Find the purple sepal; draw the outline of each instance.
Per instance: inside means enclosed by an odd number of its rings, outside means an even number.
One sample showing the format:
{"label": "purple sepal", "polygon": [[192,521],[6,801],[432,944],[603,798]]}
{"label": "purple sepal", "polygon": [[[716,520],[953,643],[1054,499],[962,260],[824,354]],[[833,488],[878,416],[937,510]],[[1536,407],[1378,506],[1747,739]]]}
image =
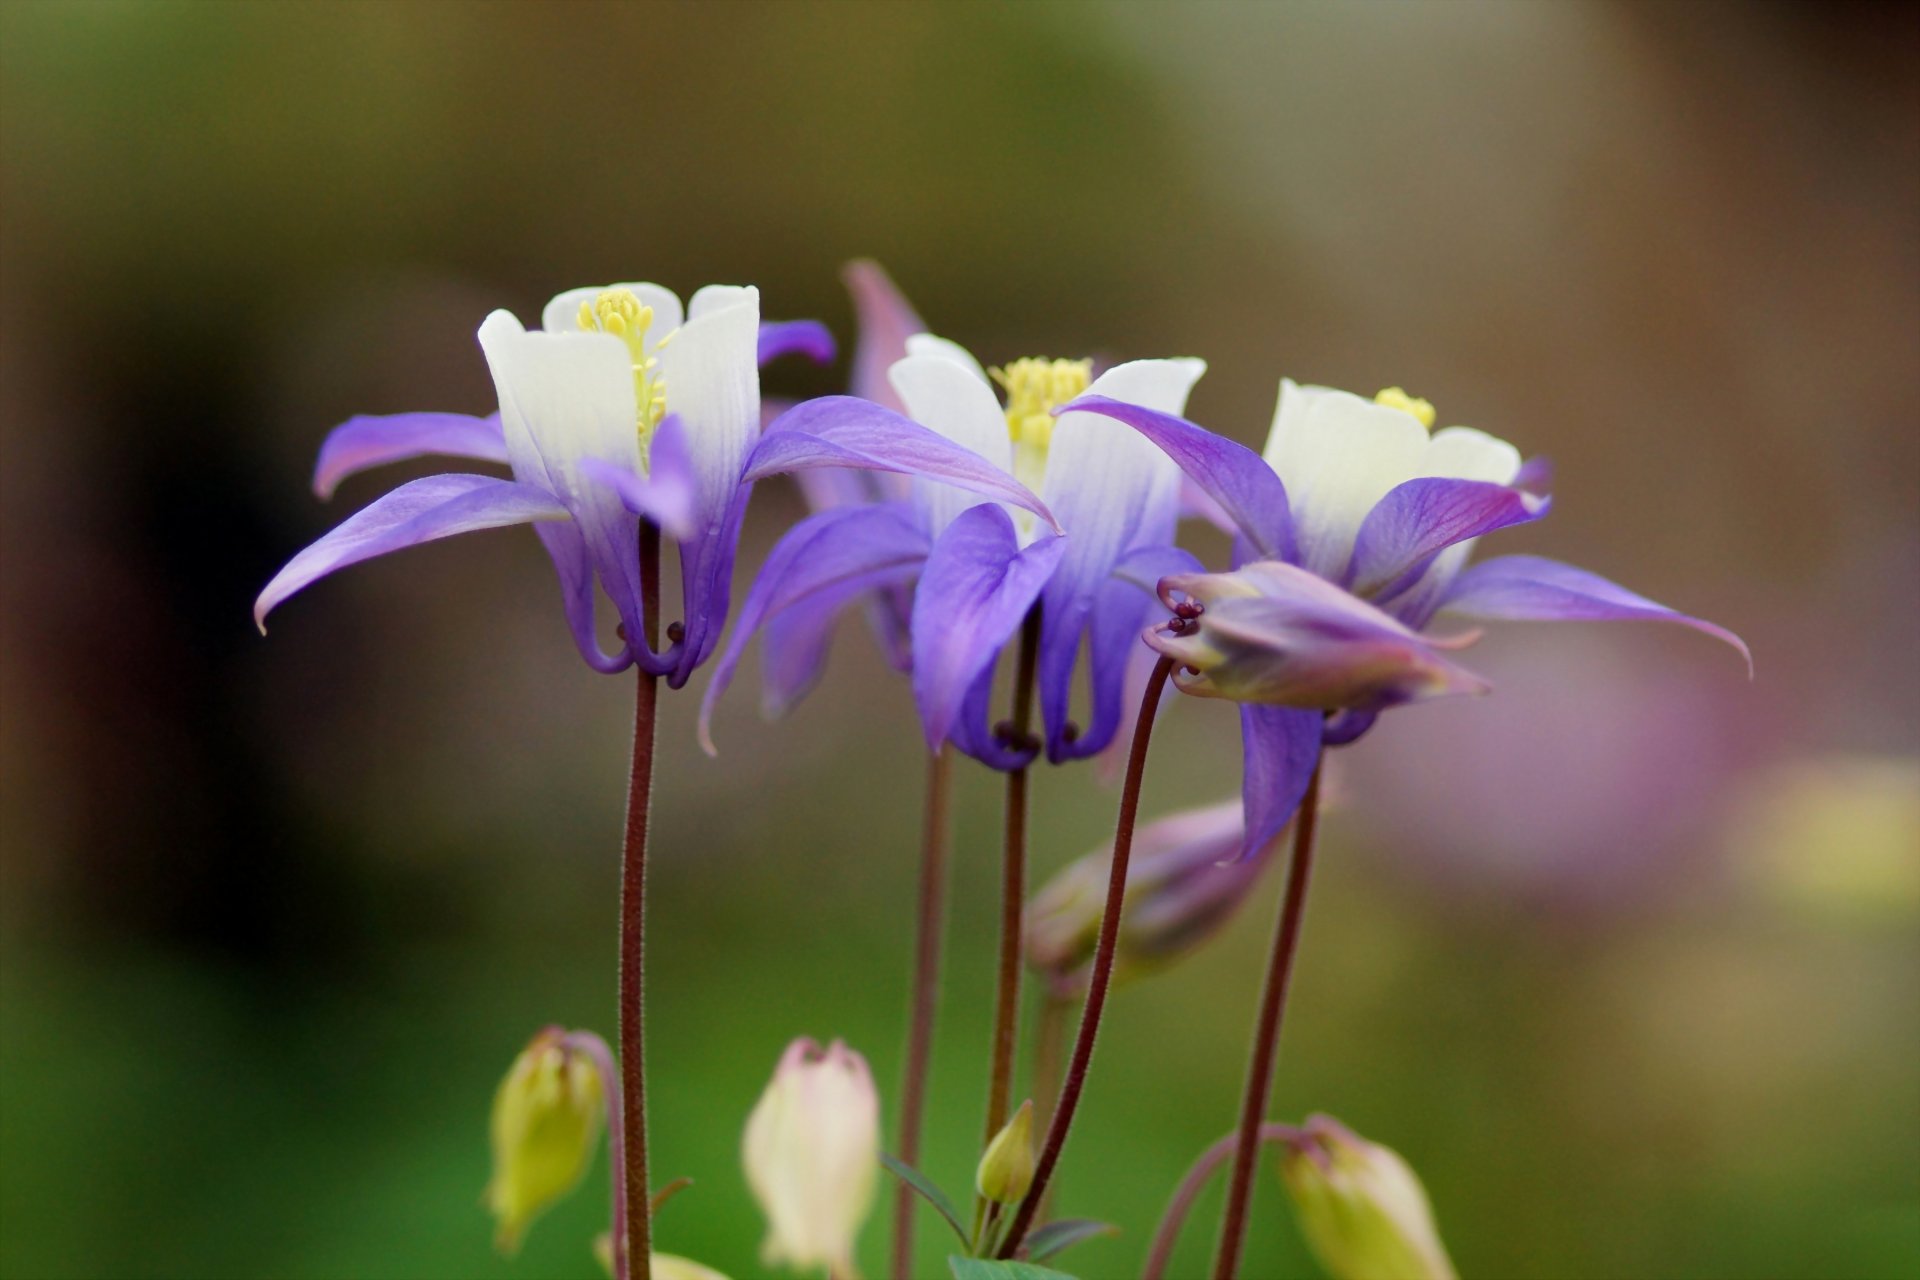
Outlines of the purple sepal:
{"label": "purple sepal", "polygon": [[887,377],[890,366],[907,355],[907,338],[927,331],[927,327],[880,265],[867,259],[848,262],[841,275],[854,304],[857,332],[848,387],[853,394],[904,414],[905,408]]}
{"label": "purple sepal", "polygon": [[972,686],[1023,620],[1066,549],[1064,538],[1046,536],[1021,549],[1011,516],[996,504],[980,504],[961,513],[940,536],[928,557],[915,596],[911,627],[914,660],[912,686],[930,751],[937,750],[950,733]]}
{"label": "purple sepal", "polygon": [[1554,474],[1552,460],[1545,456],[1536,456],[1525,461],[1516,474],[1511,487],[1542,497],[1550,495]]}
{"label": "purple sepal", "polygon": [[1032,511],[1057,532],[1059,525],[1042,501],[1004,471],[971,450],[895,412],[854,396],[829,396],[807,401],[782,415],[767,431],[746,461],[745,479],[750,482],[775,474],[817,467],[849,467],[922,476]]}
{"label": "purple sepal", "polygon": [[1543,516],[1549,508],[1551,500],[1498,484],[1467,479],[1427,477],[1404,482],[1387,493],[1367,514],[1357,533],[1354,550],[1342,584],[1368,599],[1385,600],[1414,584],[1444,549],[1459,542]]}
{"label": "purple sepal", "polygon": [[1039,754],[1036,746],[1014,743],[995,733],[994,728],[998,721],[991,704],[997,663],[997,658],[987,663],[968,690],[949,733],[948,741],[962,752],[990,768],[1005,772],[1029,766]]}
{"label": "purple sepal", "polygon": [[568,520],[569,512],[552,495],[541,489],[495,477],[456,473],[419,478],[381,496],[294,556],[264,588],[255,602],[254,619],[263,634],[265,616],[281,602],[321,578],[344,567],[411,546],[465,532],[521,523]]}
{"label": "purple sepal", "polygon": [[1318,711],[1244,703],[1240,708],[1243,740],[1244,771],[1242,796],[1246,828],[1237,862],[1252,858],[1280,834],[1297,809],[1308,786],[1321,751],[1323,715]]}
{"label": "purple sepal", "polygon": [[672,669],[665,673],[670,688],[681,689],[717,646],[729,612],[732,574],[741,530],[753,485],[745,481],[737,486],[725,510],[690,542],[681,542],[683,634]]}
{"label": "purple sepal", "polygon": [[331,431],[321,446],[312,482],[314,492],[323,500],[331,497],[341,480],[372,467],[423,456],[439,455],[506,464],[508,456],[499,412],[481,417],[443,412],[412,412],[389,415],[357,415]]}
{"label": "purple sepal", "polygon": [[616,492],[628,511],[653,521],[662,531],[677,541],[691,540],[696,531],[699,486],[687,444],[685,427],[679,416],[670,414],[660,422],[655,432],[649,454],[649,473],[644,476],[595,458],[581,460],[581,473]]}
{"label": "purple sepal", "polygon": [[[762,714],[769,719],[779,719],[808,694],[820,678],[839,613],[851,603],[867,596],[871,610],[878,612],[876,599],[902,593],[911,607],[910,583],[919,571],[921,560],[915,559],[846,579],[771,615],[762,626]],[[875,625],[883,656],[893,669],[903,672],[910,669]],[[908,642],[901,640],[899,650],[904,653]]]}
{"label": "purple sepal", "polygon": [[757,347],[757,363],[763,367],[772,361],[788,355],[803,355],[818,364],[829,364],[836,358],[837,346],[831,333],[822,322],[812,320],[797,320],[782,322],[762,322],[758,330]]}
{"label": "purple sepal", "polygon": [[[775,546],[749,592],[728,645],[716,665],[701,706],[699,725],[700,742],[710,754],[715,751],[710,733],[711,712],[730,683],[745,648],[755,632],[777,616],[820,600],[830,601],[834,610],[875,585],[891,585],[917,571],[929,552],[928,540],[905,503],[838,508],[812,516],[788,531]],[[793,702],[812,681],[807,662],[800,662],[791,670],[781,668],[779,678],[794,681],[777,691],[776,701]]]}
{"label": "purple sepal", "polygon": [[1473,618],[1540,621],[1645,620],[1678,623],[1714,637],[1734,647],[1745,660],[1749,677],[1754,673],[1751,654],[1743,639],[1723,627],[1673,610],[1588,571],[1542,557],[1527,555],[1508,555],[1477,564],[1462,573],[1440,605],[1440,610]]}
{"label": "purple sepal", "polygon": [[1163,450],[1250,540],[1261,555],[1291,561],[1296,558],[1292,523],[1285,486],[1269,464],[1253,451],[1182,418],[1102,396],[1083,396],[1055,413],[1086,411],[1102,414],[1134,428]]}

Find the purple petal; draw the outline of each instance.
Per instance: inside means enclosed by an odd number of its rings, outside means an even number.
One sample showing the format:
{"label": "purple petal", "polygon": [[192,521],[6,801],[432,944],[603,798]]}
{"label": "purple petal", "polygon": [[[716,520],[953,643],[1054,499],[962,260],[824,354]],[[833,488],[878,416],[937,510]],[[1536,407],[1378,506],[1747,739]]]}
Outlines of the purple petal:
{"label": "purple petal", "polygon": [[1368,513],[1360,527],[1344,581],[1358,596],[1385,600],[1414,583],[1444,548],[1495,530],[1540,518],[1550,507],[1550,500],[1499,484],[1455,478],[1427,477],[1410,480],[1395,487]]}
{"label": "purple petal", "polygon": [[1241,706],[1244,771],[1242,792],[1245,832],[1238,861],[1253,858],[1281,833],[1302,800],[1321,752],[1322,715],[1319,711],[1247,704]]}
{"label": "purple petal", "polygon": [[358,415],[332,430],[322,444],[312,482],[315,493],[324,500],[330,498],[342,479],[372,467],[422,456],[443,455],[504,464],[509,461],[499,413],[482,417],[442,412],[415,412],[390,415]]}
{"label": "purple petal", "polygon": [[599,459],[587,458],[580,465],[582,474],[617,493],[628,511],[648,518],[676,541],[688,541],[695,535],[699,487],[687,446],[685,426],[677,415],[670,414],[661,421],[655,433],[649,455],[649,472],[646,477]]}
{"label": "purple petal", "polygon": [[256,601],[253,617],[264,635],[264,618],[278,604],[315,581],[339,569],[396,550],[464,532],[536,521],[567,520],[568,512],[553,495],[537,488],[494,477],[449,473],[416,480],[387,493],[302,550],[267,584]]}
{"label": "purple petal", "polygon": [[757,350],[758,364],[763,367],[774,360],[793,354],[803,355],[817,364],[830,364],[838,352],[834,338],[824,324],[814,320],[796,320],[784,322],[762,322],[758,329]]}
{"label": "purple petal", "polygon": [[1257,453],[1179,417],[1100,396],[1083,396],[1058,412],[1089,411],[1109,416],[1136,429],[1166,452],[1194,482],[1249,539],[1263,557],[1293,559],[1293,533],[1285,487],[1273,470]]}
{"label": "purple petal", "polygon": [[[702,703],[699,732],[704,748],[714,751],[709,729],[712,710],[730,683],[748,641],[768,620],[821,597],[833,602],[829,614],[863,592],[918,571],[929,550],[928,541],[905,503],[841,508],[807,518],[780,539],[751,587],[726,650],[719,659]],[[775,701],[791,702],[805,690],[797,684],[780,687]],[[797,676],[784,672],[775,677],[806,682],[807,663],[800,662]]]}
{"label": "purple petal", "polygon": [[888,379],[887,369],[907,355],[906,339],[927,331],[927,327],[882,268],[868,259],[848,263],[842,276],[853,301],[858,331],[848,389],[855,395],[904,414],[906,409]]}
{"label": "purple petal", "polygon": [[[763,625],[762,666],[763,678],[762,713],[769,719],[782,717],[813,688],[822,673],[838,614],[850,603],[869,596],[871,610],[884,616],[875,623],[876,636],[889,667],[900,672],[907,642],[902,639],[896,650],[889,632],[882,629],[880,622],[892,623],[875,601],[902,592],[919,572],[921,560],[917,559],[849,578],[770,616]],[[905,592],[909,608],[912,594]]]}
{"label": "purple petal", "polygon": [[1001,771],[1010,771],[1030,765],[1038,753],[1036,749],[1011,743],[995,732],[993,726],[998,723],[992,704],[997,657],[984,667],[969,688],[949,732],[948,739],[959,750],[990,768]]}
{"label": "purple petal", "polygon": [[1443,611],[1480,619],[1567,621],[1592,620],[1646,620],[1678,623],[1722,640],[1740,652],[1752,677],[1752,657],[1746,644],[1734,633],[1713,623],[1679,613],[1590,572],[1549,559],[1528,555],[1511,555],[1492,559],[1468,569],[1458,578],[1440,607]]}
{"label": "purple petal", "polygon": [[[607,674],[619,673],[635,662],[644,645],[623,646],[615,655],[608,655],[600,649],[596,619],[599,594],[591,558],[578,525],[572,521],[535,523],[534,528],[548,554],[561,581],[563,609],[580,655],[593,670]],[[658,673],[658,659],[648,653],[648,669]]]}
{"label": "purple petal", "polygon": [[751,482],[738,485],[724,512],[691,542],[680,543],[684,632],[675,664],[666,674],[670,688],[681,688],[717,646],[730,608],[732,572],[738,549],[739,536],[752,490]]}
{"label": "purple petal", "polygon": [[1550,492],[1554,476],[1554,469],[1551,460],[1544,456],[1537,456],[1524,462],[1512,482],[1513,487],[1542,497],[1547,496]]}
{"label": "purple petal", "polygon": [[753,482],[770,475],[816,467],[852,467],[926,477],[1026,509],[1057,530],[1059,525],[1042,501],[1004,471],[972,451],[899,414],[855,396],[830,396],[807,401],[786,413],[770,427],[748,459],[744,478]]}
{"label": "purple petal", "polygon": [[1021,549],[1011,517],[998,505],[982,504],[960,514],[935,543],[917,587],[912,620],[913,686],[930,750],[937,750],[949,734],[972,685],[1019,626],[1065,551],[1064,539],[1047,536]]}
{"label": "purple petal", "polygon": [[1362,711],[1344,710],[1328,719],[1322,733],[1322,746],[1331,747],[1348,745],[1356,741],[1368,731],[1379,717],[1380,712],[1373,710]]}

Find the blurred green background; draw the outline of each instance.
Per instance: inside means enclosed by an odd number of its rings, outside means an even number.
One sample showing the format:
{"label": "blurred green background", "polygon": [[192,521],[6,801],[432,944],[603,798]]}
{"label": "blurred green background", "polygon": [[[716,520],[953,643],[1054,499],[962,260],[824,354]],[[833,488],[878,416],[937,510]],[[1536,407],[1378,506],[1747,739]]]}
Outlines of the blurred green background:
{"label": "blurred green background", "polygon": [[[758,282],[771,316],[818,316],[851,337],[837,269],[854,255],[883,260],[934,327],[994,361],[1027,354],[1206,355],[1194,416],[1257,444],[1281,374],[1367,391],[1396,382],[1560,465],[1556,514],[1500,545],[1568,558],[1741,631],[1758,655],[1758,682],[1701,637],[1643,628],[1505,628],[1475,654],[1495,698],[1401,712],[1342,761],[1276,1090],[1276,1117],[1326,1109],[1413,1161],[1467,1277],[1914,1277],[1920,1265],[1920,11],[1911,6],[1559,3],[1035,4],[7,3],[0,6],[0,768],[0,1274],[10,1277],[592,1277],[603,1181],[542,1221],[517,1261],[495,1258],[480,1203],[490,1091],[523,1041],[550,1020],[612,1032],[616,863],[630,688],[577,662],[534,538],[489,533],[354,570],[282,610],[270,642],[252,632],[249,600],[279,562],[390,479],[353,480],[329,510],[305,491],[322,432],[356,411],[492,407],[473,329],[495,304],[529,317],[559,287],[610,279]],[[661,1246],[752,1278],[760,1229],[737,1166],[739,1126],[789,1037],[842,1035],[871,1058],[891,1119],[903,1027],[920,762],[906,694],[853,618],[822,687],[789,721],[763,726],[747,680],[722,711],[718,762],[692,743],[698,679],[665,713],[649,991],[656,1177],[697,1179],[659,1218]],[[1058,1203],[1128,1228],[1068,1258],[1093,1280],[1132,1275],[1157,1212],[1190,1158],[1231,1125],[1276,885],[1270,881],[1211,949],[1115,998]],[[987,1046],[998,789],[962,768],[953,918],[926,1167],[952,1188],[970,1177]],[[1221,799],[1238,785],[1232,714],[1193,703],[1169,717],[1148,784],[1150,813]],[[1037,876],[1105,835],[1115,801],[1084,766],[1037,779]],[[1271,1174],[1259,1185],[1247,1280],[1313,1275]],[[790,487],[764,486],[749,523],[743,576],[801,507]],[[1217,1218],[1217,1187],[1193,1218],[1174,1275],[1200,1275]],[[770,372],[770,395],[834,391],[844,370]],[[882,1270],[884,1212],[862,1238],[868,1273]],[[923,1214],[924,1273],[943,1273]]]}

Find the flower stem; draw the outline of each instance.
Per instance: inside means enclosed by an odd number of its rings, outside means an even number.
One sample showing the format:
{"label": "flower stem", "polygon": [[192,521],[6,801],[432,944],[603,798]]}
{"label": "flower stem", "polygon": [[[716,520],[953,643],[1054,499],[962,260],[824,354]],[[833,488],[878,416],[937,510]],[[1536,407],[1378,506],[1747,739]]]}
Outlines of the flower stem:
{"label": "flower stem", "polygon": [[1294,821],[1294,836],[1290,869],[1258,1016],[1236,1140],[1233,1169],[1213,1273],[1214,1280],[1233,1280],[1237,1272],[1246,1229],[1246,1218],[1263,1119],[1269,1099],[1277,1046],[1299,938],[1311,870],[1322,767],[1318,761]]}
{"label": "flower stem", "polygon": [[629,1280],[628,1249],[626,1236],[628,1216],[623,1111],[620,1077],[611,1052],[600,1037],[592,1033],[576,1031],[568,1034],[565,1042],[574,1050],[587,1056],[595,1065],[607,1100],[609,1159],[612,1175],[612,1198],[610,1234],[614,1255],[614,1280]]}
{"label": "flower stem", "polygon": [[1106,901],[1079,1029],[1059,1098],[1031,1184],[999,1250],[999,1258],[1012,1259],[1034,1221],[1058,1161],[1083,1090],[1112,975],[1124,902],[1128,868],[1147,753],[1158,704],[1174,660],[1161,656],[1150,675],[1134,732],[1117,819]]}
{"label": "flower stem", "polygon": [[[1007,773],[1004,822],[998,979],[989,1093],[983,1146],[996,1136],[1007,1121],[1016,1043],[1021,981],[1021,928],[1025,883],[1028,769],[1024,766]],[[1040,614],[1037,606],[1029,611],[1022,626],[1008,735],[1017,746],[1025,743],[1030,731]]]}
{"label": "flower stem", "polygon": [[[1205,1150],[1195,1161],[1177,1187],[1157,1228],[1141,1276],[1141,1280],[1161,1280],[1187,1215],[1209,1177],[1238,1147],[1239,1137],[1237,1131],[1224,1136]],[[1263,1143],[1297,1140],[1303,1132],[1294,1126],[1275,1123],[1260,1125],[1259,1140]]]}
{"label": "flower stem", "polygon": [[[1038,1015],[1035,1033],[1031,1091],[1035,1106],[1034,1123],[1044,1131],[1051,1119],[1061,1086],[1062,1059],[1068,1017],[1072,1010],[1073,1000],[1049,989],[1043,998]],[[1037,1213],[1044,1215],[1048,1210],[1052,1189],[1050,1185],[1048,1198],[1039,1203]]]}
{"label": "flower stem", "polygon": [[[910,1167],[918,1167],[925,1090],[939,990],[939,974],[944,926],[946,866],[948,849],[951,752],[929,754],[925,791],[911,1020],[902,1094],[898,1143],[900,1160]],[[918,1197],[904,1181],[896,1187],[892,1265],[894,1280],[911,1280],[913,1249],[913,1220]]]}
{"label": "flower stem", "polygon": [[[635,704],[635,718],[620,897],[619,1030],[622,1089],[621,1121],[625,1142],[623,1175],[627,1210],[624,1236],[615,1241],[616,1274],[639,1280],[651,1280],[651,1243],[644,1072],[644,938],[646,862],[653,776],[658,677],[639,668]],[[658,527],[643,519],[640,526],[639,547],[643,622],[648,648],[657,647],[659,627],[660,537]]]}

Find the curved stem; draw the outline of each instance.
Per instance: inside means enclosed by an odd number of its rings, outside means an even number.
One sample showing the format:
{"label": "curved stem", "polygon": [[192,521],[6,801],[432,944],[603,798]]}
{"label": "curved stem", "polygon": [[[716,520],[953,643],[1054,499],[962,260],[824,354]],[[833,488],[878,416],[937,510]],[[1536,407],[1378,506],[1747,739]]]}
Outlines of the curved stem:
{"label": "curved stem", "polygon": [[[644,938],[646,861],[653,775],[658,678],[639,669],[620,895],[619,1031],[622,1090],[621,1122],[625,1141],[623,1176],[627,1213],[624,1234],[615,1240],[616,1274],[643,1280],[651,1279],[651,1243],[644,1072]],[[657,648],[659,627],[660,534],[655,524],[642,520],[639,535],[642,608],[647,646]]]}
{"label": "curved stem", "polygon": [[[1238,1131],[1225,1135],[1201,1153],[1178,1185],[1156,1230],[1140,1280],[1161,1280],[1187,1215],[1210,1176],[1238,1147]],[[1296,1141],[1303,1132],[1295,1126],[1276,1123],[1260,1125],[1259,1140],[1263,1143]]]}
{"label": "curved stem", "polygon": [[1294,821],[1294,837],[1290,869],[1259,1012],[1240,1116],[1233,1170],[1213,1273],[1214,1280],[1234,1280],[1243,1244],[1262,1119],[1268,1103],[1278,1041],[1300,932],[1311,869],[1322,767],[1318,761]]}
{"label": "curved stem", "polygon": [[[1004,821],[998,978],[989,1092],[983,1146],[995,1137],[1007,1121],[1016,1044],[1021,981],[1021,928],[1025,889],[1027,796],[1028,768],[1023,766],[1007,773]],[[1009,728],[1011,739],[1018,745],[1029,737],[1040,617],[1037,605],[1028,612],[1021,631]]]}
{"label": "curved stem", "polygon": [[[939,990],[939,975],[945,912],[945,887],[948,844],[951,753],[943,751],[929,755],[924,806],[911,1020],[902,1094],[898,1143],[900,1161],[912,1167],[918,1166],[925,1089]],[[918,1197],[903,1180],[896,1189],[892,1264],[894,1280],[911,1280],[913,1248],[913,1220]]]}
{"label": "curved stem", "polygon": [[1082,1093],[1111,980],[1124,904],[1128,868],[1147,753],[1158,703],[1174,662],[1161,656],[1150,675],[1134,732],[1117,818],[1106,901],[1080,1024],[1057,1107],[1050,1123],[1032,1183],[997,1254],[1002,1259],[1013,1258],[1031,1226],[1046,1193]]}
{"label": "curved stem", "polygon": [[607,1124],[612,1190],[610,1237],[614,1254],[614,1280],[628,1280],[626,1232],[627,1228],[627,1188],[625,1176],[625,1147],[620,1077],[611,1051],[599,1036],[589,1032],[575,1031],[566,1035],[565,1044],[591,1059],[599,1075],[608,1110]]}

